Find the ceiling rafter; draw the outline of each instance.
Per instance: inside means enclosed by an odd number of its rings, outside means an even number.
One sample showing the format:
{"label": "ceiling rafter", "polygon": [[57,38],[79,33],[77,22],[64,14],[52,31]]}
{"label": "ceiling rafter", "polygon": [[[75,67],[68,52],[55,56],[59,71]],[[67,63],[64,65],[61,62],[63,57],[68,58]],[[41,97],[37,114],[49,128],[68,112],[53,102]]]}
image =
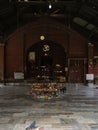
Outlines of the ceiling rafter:
{"label": "ceiling rafter", "polygon": [[[2,31],[4,30],[5,35],[10,33],[12,29],[13,32],[16,26],[17,28],[17,21],[20,25],[20,26],[25,24],[35,19],[37,20],[38,19],[42,17],[48,17],[56,20],[64,24],[68,27],[70,26],[73,30],[74,29],[87,37],[91,35],[91,38],[97,35],[98,35],[98,13],[98,0],[29,0],[29,2],[26,1],[28,0],[0,0],[0,31]],[[50,1],[52,5],[52,7],[50,10],[48,7]],[[78,18],[78,22],[74,22],[74,21],[77,17],[81,19],[80,22]],[[83,20],[88,22],[87,23],[83,25]],[[98,40],[98,37],[95,37],[95,40]],[[9,26],[9,30],[8,28]]]}

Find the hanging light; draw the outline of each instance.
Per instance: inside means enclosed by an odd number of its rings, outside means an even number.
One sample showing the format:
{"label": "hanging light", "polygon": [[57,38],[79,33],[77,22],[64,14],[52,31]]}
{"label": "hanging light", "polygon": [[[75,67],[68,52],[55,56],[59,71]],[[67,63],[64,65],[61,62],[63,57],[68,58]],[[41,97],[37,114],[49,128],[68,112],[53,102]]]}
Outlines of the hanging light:
{"label": "hanging light", "polygon": [[49,3],[49,9],[53,8],[52,7],[51,3]]}

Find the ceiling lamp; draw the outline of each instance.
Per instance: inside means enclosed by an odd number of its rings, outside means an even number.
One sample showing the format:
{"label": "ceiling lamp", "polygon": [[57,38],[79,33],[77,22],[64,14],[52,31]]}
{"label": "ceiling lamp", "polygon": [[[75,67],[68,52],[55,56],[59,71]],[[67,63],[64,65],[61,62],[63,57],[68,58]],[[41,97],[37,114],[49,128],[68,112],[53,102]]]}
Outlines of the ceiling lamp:
{"label": "ceiling lamp", "polygon": [[49,9],[53,8],[52,7],[51,3],[49,3]]}

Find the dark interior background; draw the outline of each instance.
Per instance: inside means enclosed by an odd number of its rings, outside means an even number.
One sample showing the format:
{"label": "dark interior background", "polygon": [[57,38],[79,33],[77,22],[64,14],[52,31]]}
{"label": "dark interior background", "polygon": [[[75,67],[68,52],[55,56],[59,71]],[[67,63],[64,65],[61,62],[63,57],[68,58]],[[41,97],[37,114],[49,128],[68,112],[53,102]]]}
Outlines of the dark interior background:
{"label": "dark interior background", "polygon": [[[0,40],[2,41],[6,39],[6,37],[16,29],[21,26],[32,21],[34,21],[43,17],[48,17],[56,20],[62,23],[66,26],[75,30],[80,33],[84,36],[90,41],[95,42],[93,43],[98,42],[98,0],[48,0],[26,0],[28,1],[22,0],[0,0]],[[53,5],[51,9],[49,9],[49,4]]]}

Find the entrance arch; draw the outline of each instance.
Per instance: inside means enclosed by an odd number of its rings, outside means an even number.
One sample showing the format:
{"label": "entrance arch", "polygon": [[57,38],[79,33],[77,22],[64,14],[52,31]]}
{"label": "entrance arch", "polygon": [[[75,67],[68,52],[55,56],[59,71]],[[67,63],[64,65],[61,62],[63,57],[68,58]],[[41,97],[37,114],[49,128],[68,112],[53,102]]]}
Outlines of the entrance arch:
{"label": "entrance arch", "polygon": [[53,80],[57,79],[61,77],[65,77],[66,73],[65,75],[66,58],[66,55],[64,47],[63,47],[59,44],[52,41],[43,41],[36,43],[29,48],[27,52],[27,77],[32,79],[33,78],[46,79]]}

